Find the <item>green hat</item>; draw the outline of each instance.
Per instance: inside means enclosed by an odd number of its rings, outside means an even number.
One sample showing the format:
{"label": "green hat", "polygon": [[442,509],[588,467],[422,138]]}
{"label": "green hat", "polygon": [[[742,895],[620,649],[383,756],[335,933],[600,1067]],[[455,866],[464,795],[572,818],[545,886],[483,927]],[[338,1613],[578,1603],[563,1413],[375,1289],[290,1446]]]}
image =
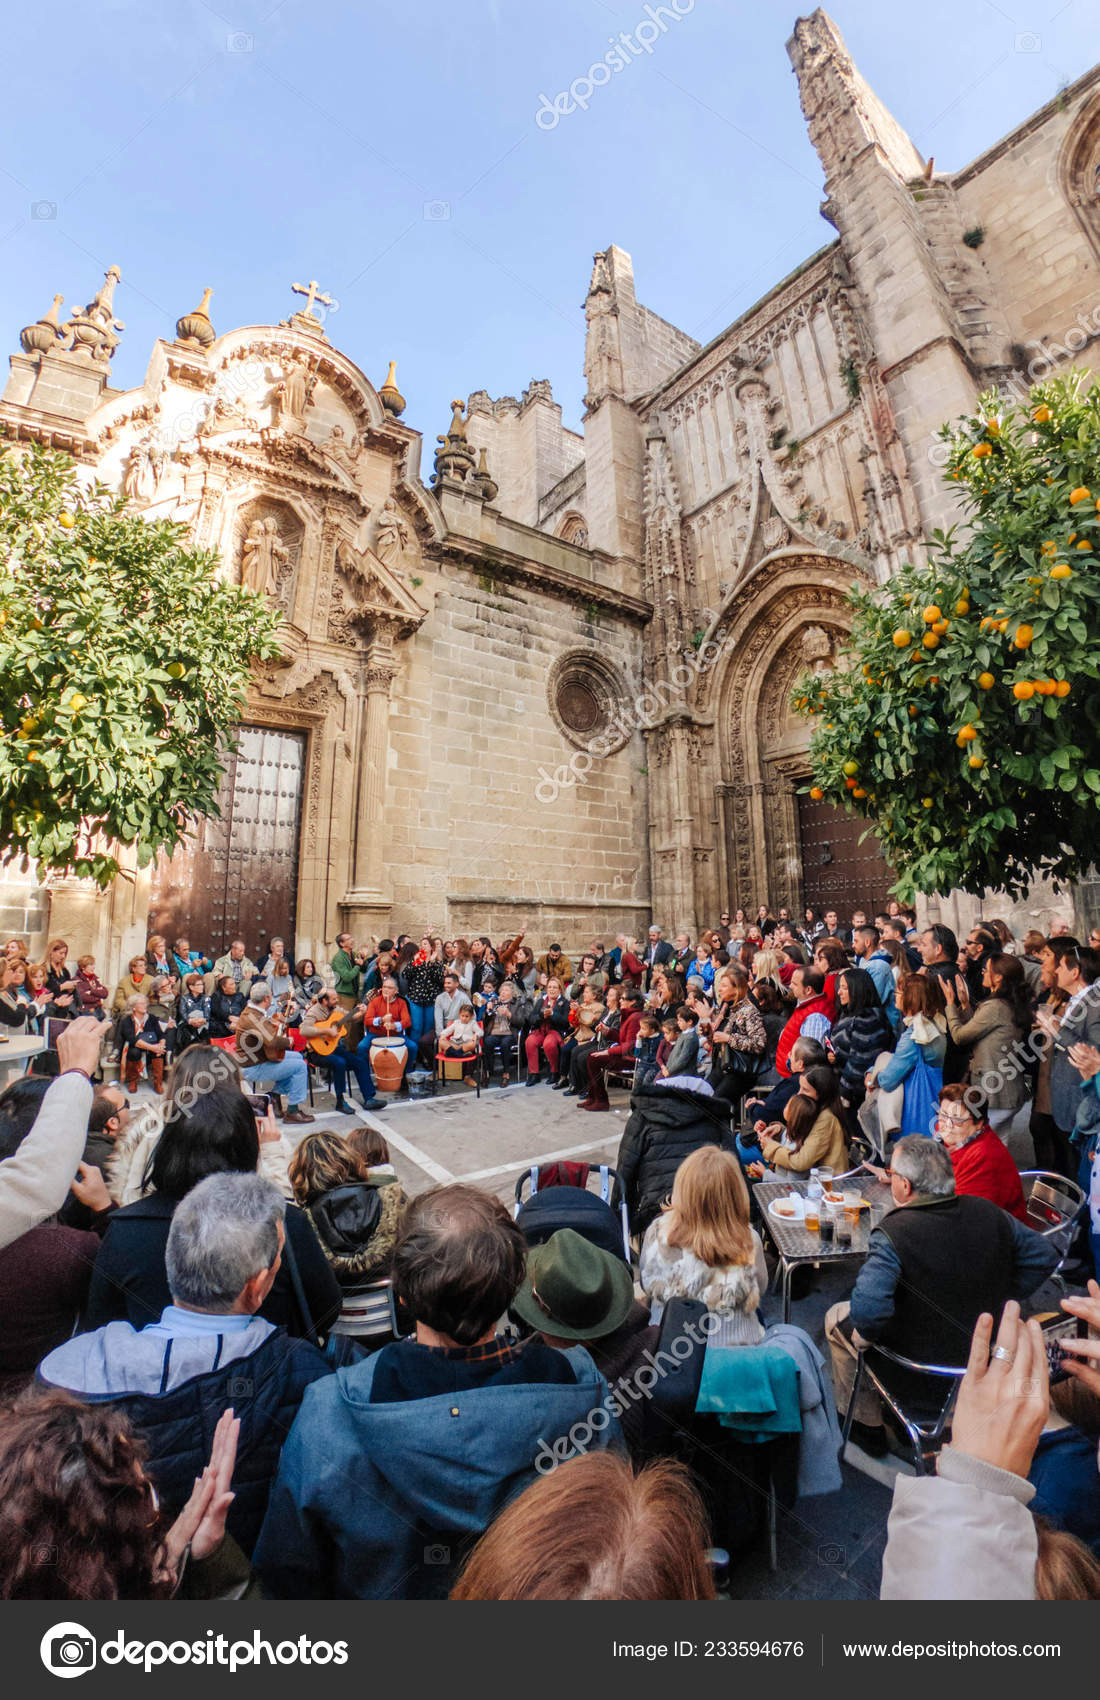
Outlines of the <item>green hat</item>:
{"label": "green hat", "polygon": [[528,1251],[526,1276],[511,1305],[515,1312],[534,1328],[557,1337],[578,1340],[597,1339],[616,1330],[626,1318],[635,1299],[632,1271],[620,1258],[596,1246],[572,1229],[561,1229],[544,1244]]}

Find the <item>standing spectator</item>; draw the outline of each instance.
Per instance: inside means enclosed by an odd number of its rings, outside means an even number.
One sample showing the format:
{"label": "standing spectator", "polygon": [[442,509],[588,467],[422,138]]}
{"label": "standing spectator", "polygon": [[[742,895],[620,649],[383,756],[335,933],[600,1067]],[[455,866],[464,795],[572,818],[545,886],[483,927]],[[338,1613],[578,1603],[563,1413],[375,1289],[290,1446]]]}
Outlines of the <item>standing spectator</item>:
{"label": "standing spectator", "polygon": [[1021,964],[1014,956],[992,953],[986,955],[982,972],[985,1001],[970,1008],[970,977],[959,975],[954,983],[945,978],[940,981],[945,995],[948,1029],[954,1043],[966,1052],[968,1059],[968,1079],[988,1105],[989,1124],[996,1132],[1010,1123],[1028,1097],[1025,1068],[1020,1056],[1021,1042],[1031,1029],[1032,1006]]}
{"label": "standing spectator", "polygon": [[70,1013],[80,1013],[79,989],[76,970],[67,963],[69,945],[63,940],[57,939],[50,944],[46,959],[46,986],[55,1001],[68,998],[72,1000]]}
{"label": "standing spectator", "polygon": [[659,1083],[635,1089],[631,1096],[629,1116],[618,1149],[615,1166],[617,1177],[612,1202],[616,1210],[625,1199],[632,1233],[640,1239],[659,1214],[672,1189],[677,1173],[685,1159],[701,1146],[722,1146],[729,1138],[728,1106],[716,1099],[706,1082],[696,1081],[693,1087]]}
{"label": "standing spectator", "polygon": [[[955,933],[943,923],[936,923],[926,928],[919,938],[919,947],[922,960],[921,972],[927,977],[939,981],[950,981],[953,985],[959,973],[959,945]],[[949,1037],[942,1066],[943,1083],[954,1083],[964,1078],[966,1071],[966,1055]]]}
{"label": "standing spectator", "polygon": [[775,1067],[781,1077],[786,1078],[790,1074],[789,1059],[792,1047],[801,1036],[823,1042],[830,1035],[835,1008],[832,996],[826,989],[826,977],[815,968],[796,967],[790,982],[790,990],[795,999],[795,1008],[785,1024],[776,1049]]}
{"label": "standing spectator", "polygon": [[671,945],[663,940],[661,927],[652,924],[648,931],[648,942],[643,961],[645,976],[645,990],[650,989],[654,969],[661,967],[671,962],[674,953]]}
{"label": "standing spectator", "polygon": [[867,1096],[859,1114],[859,1121],[877,1149],[884,1150],[886,1142],[900,1133],[930,1135],[934,1124],[939,1093],[943,1085],[943,1059],[947,1048],[945,1002],[940,980],[920,974],[901,979],[895,996],[903,1020],[895,1052],[880,1054],[866,1077]]}
{"label": "standing spectator", "polygon": [[[1067,999],[1059,1019],[1048,1005],[1040,1009],[1037,1019],[1041,1029],[1051,1043],[1050,1086],[1052,1124],[1057,1135],[1058,1154],[1066,1161],[1073,1161],[1068,1142],[1073,1134],[1084,1087],[1081,1074],[1069,1058],[1070,1047],[1077,1044],[1100,1045],[1100,990],[1093,990],[1100,971],[1100,959],[1090,950],[1078,946],[1072,938],[1052,938],[1044,949],[1042,957],[1044,980],[1049,976],[1053,987]],[[1054,1166],[1065,1172],[1060,1162]]]}
{"label": "standing spectator", "polygon": [[82,1017],[69,1024],[57,1037],[60,1076],[51,1082],[28,1135],[23,1138],[16,1153],[0,1161],[0,1250],[33,1227],[56,1212],[66,1199],[83,1150],[93,1094],[90,1078],[98,1065],[101,1034],[99,1026],[92,1018]]}
{"label": "standing spectator", "polygon": [[711,1070],[711,1083],[717,1098],[729,1101],[737,1099],[751,1086],[763,1068],[767,1052],[767,1034],[760,1011],[751,998],[749,977],[744,969],[730,966],[722,970],[716,978],[717,1002],[710,1034],[714,1059]]}
{"label": "standing spectator", "polygon": [[350,933],[344,932],[337,936],[335,951],[331,960],[331,966],[334,977],[334,986],[340,1005],[348,1011],[354,1010],[359,1003],[362,968],[355,949],[354,939]]}
{"label": "standing spectator", "polygon": [[[841,1097],[852,1116],[856,1115],[864,1100],[866,1089],[865,1081],[881,1053],[892,1050],[894,1042],[894,1030],[883,1008],[876,985],[868,971],[858,967],[836,975],[837,1017],[827,1042],[832,1061],[839,1065]],[[891,1003],[896,1000],[892,990]]]}
{"label": "standing spectator", "polygon": [[572,979],[573,970],[571,961],[563,952],[560,943],[554,942],[543,956],[538,959],[538,969],[549,976],[556,976],[563,985]]}

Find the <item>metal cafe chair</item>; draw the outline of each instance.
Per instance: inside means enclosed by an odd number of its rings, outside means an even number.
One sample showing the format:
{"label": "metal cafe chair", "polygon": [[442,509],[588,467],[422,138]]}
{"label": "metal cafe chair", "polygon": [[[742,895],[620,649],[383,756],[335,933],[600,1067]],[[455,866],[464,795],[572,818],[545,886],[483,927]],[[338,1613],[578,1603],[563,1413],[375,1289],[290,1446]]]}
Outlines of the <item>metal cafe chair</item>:
{"label": "metal cafe chair", "polygon": [[[858,1355],[856,1374],[843,1423],[840,1457],[843,1462],[850,1435],[857,1399],[864,1377],[868,1379],[880,1397],[893,1413],[908,1436],[915,1470],[918,1475],[927,1474],[927,1461],[937,1453],[944,1443],[965,1368],[919,1363],[879,1345],[864,1348]],[[888,1377],[890,1365],[911,1373],[939,1379],[946,1386],[937,1408],[932,1408],[928,1414],[919,1414],[906,1409],[896,1391],[891,1388]]]}
{"label": "metal cafe chair", "polygon": [[1068,1259],[1080,1215],[1085,1204],[1085,1194],[1078,1184],[1053,1171],[1022,1171],[1020,1178],[1024,1188],[1029,1225],[1051,1243],[1059,1253],[1059,1261],[1050,1278],[1065,1287],[1061,1272]]}

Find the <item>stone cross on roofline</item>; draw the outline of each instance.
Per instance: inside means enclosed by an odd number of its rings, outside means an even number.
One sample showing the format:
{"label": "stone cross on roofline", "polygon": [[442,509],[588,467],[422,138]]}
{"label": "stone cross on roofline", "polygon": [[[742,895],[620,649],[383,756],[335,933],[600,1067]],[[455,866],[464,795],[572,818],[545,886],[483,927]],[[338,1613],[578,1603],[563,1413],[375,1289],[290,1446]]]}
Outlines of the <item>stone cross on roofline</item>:
{"label": "stone cross on roofline", "polygon": [[306,296],[307,300],[304,308],[300,310],[297,316],[309,318],[319,322],[312,310],[314,301],[318,300],[325,306],[333,305],[333,298],[322,292],[316,280],[311,280],[307,286],[297,283],[291,285],[292,291]]}

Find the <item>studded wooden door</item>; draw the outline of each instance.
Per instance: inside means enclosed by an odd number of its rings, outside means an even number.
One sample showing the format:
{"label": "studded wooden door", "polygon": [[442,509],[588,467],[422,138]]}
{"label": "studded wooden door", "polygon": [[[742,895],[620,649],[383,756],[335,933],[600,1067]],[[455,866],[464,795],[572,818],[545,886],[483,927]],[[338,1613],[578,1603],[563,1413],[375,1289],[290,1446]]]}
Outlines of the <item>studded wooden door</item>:
{"label": "studded wooden door", "polygon": [[895,874],[884,858],[877,840],[872,836],[860,843],[866,822],[823,801],[817,802],[805,794],[797,796],[801,843],[804,901],[820,914],[835,908],[843,924],[849,920],[854,909],[863,909],[870,918],[885,906]]}
{"label": "studded wooden door", "polygon": [[170,942],[183,933],[194,948],[216,957],[226,952],[233,937],[242,937],[252,960],[265,951],[271,936],[282,937],[293,950],[305,743],[304,735],[248,726],[242,727],[237,752],[228,762],[219,793],[220,816],[207,819],[171,859],[160,862],[153,883],[149,930],[164,933]]}

